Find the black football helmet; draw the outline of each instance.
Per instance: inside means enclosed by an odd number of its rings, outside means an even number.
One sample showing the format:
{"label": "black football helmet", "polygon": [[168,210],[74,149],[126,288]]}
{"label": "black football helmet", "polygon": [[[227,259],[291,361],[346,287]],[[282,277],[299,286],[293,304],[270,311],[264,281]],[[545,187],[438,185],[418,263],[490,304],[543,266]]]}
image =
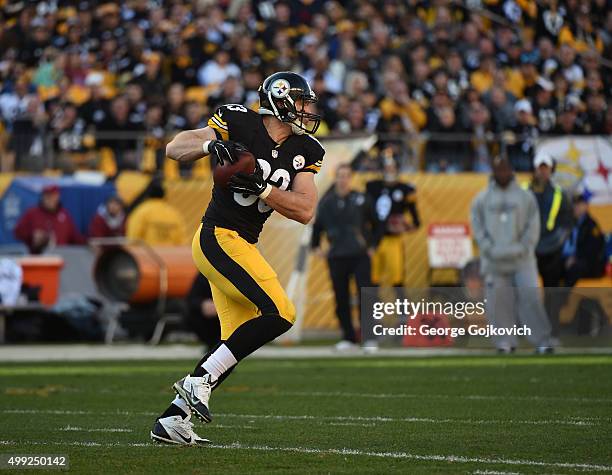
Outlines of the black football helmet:
{"label": "black football helmet", "polygon": [[[260,104],[259,113],[265,115],[272,115],[283,122],[290,123],[295,134],[314,134],[319,126],[321,119],[320,115],[306,112],[305,107],[306,103],[313,103],[317,102],[317,97],[306,80],[301,75],[291,72],[277,72],[267,77],[259,89]],[[298,111],[296,104],[297,100],[301,100],[301,105]]]}

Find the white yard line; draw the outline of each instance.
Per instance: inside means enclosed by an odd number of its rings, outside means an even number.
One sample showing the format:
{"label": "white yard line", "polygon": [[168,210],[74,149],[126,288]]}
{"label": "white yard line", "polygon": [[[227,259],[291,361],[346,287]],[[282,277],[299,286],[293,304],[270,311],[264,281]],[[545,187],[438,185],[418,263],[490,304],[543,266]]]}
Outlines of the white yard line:
{"label": "white yard line", "polygon": [[349,426],[368,427],[375,427],[376,423],[364,423],[344,422],[330,422],[326,424],[332,426]]}
{"label": "white yard line", "polygon": [[72,426],[67,426],[59,429],[60,431],[71,432],[93,432],[116,433],[123,433],[121,432],[129,433],[133,432],[133,429],[123,428],[87,428]]}
{"label": "white yard line", "polygon": [[545,396],[512,396],[490,395],[461,395],[439,394],[399,393],[372,393],[340,392],[336,391],[328,392],[288,391],[281,391],[283,392],[271,393],[269,395],[290,396],[333,397],[352,397],[382,399],[455,399],[478,400],[506,400],[529,401],[541,401],[545,402],[550,401],[583,402],[612,403],[612,398],[567,397]]}
{"label": "white yard line", "polygon": [[223,413],[218,413],[217,416],[222,417],[253,418],[279,420],[297,420],[350,421],[373,422],[381,422],[385,423],[390,422],[424,423],[441,424],[455,423],[471,425],[519,424],[520,425],[560,425],[583,426],[595,426],[601,424],[592,420],[587,421],[575,419],[543,420],[490,420],[439,418],[417,417],[359,416],[324,416],[302,415],[258,415]]}
{"label": "white yard line", "polygon": [[477,470],[471,473],[474,475],[520,475],[520,473],[518,472],[508,472],[502,471],[482,470]]}
{"label": "white yard line", "polygon": [[[204,450],[208,448],[228,450],[249,450],[267,452],[287,452],[307,454],[314,454],[352,456],[363,456],[387,459],[400,459],[424,461],[437,461],[455,463],[473,463],[490,465],[494,464],[526,466],[564,468],[582,470],[612,471],[612,465],[605,465],[576,462],[560,462],[498,458],[472,457],[457,455],[425,454],[415,454],[407,452],[377,452],[346,448],[328,448],[324,449],[303,447],[284,447],[261,445],[249,445],[236,442],[226,445],[208,444],[200,447]],[[88,441],[46,442],[34,441],[28,442],[22,441],[0,440],[0,445],[9,446],[23,445],[105,447],[164,447],[158,444],[148,443],[104,443]]]}
{"label": "white yard line", "polygon": [[[579,427],[584,426],[597,426],[610,421],[604,418],[598,420],[593,418],[583,419],[572,417],[568,419],[543,420],[467,419],[416,417],[364,416],[330,416],[296,415],[252,414],[216,413],[215,416],[220,417],[247,419],[290,420],[326,421],[372,423],[416,423],[445,424],[452,423],[472,425],[502,425],[506,424],[527,425],[566,425]],[[155,416],[159,414],[152,412],[110,411],[96,412],[92,411],[52,410],[19,409],[0,410],[0,412],[7,414],[42,414],[65,415],[106,415],[129,416]]]}

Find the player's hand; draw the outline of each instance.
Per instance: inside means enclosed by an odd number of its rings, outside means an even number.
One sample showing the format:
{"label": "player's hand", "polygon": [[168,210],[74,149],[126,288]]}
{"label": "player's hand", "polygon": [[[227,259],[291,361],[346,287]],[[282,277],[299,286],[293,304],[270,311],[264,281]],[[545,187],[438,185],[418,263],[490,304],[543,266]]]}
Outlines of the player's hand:
{"label": "player's hand", "polygon": [[257,163],[254,172],[250,174],[239,172],[235,173],[229,180],[229,188],[233,191],[237,193],[259,196],[270,186],[265,181],[263,177],[263,171]]}
{"label": "player's hand", "polygon": [[227,162],[232,163],[236,161],[238,153],[248,151],[246,147],[240,143],[232,141],[212,140],[208,145],[209,153],[215,158],[218,165],[222,165]]}

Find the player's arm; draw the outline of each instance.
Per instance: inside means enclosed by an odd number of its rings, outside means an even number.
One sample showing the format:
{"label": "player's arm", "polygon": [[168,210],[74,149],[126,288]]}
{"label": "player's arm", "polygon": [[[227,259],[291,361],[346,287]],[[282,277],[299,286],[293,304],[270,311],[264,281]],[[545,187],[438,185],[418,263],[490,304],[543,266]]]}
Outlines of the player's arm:
{"label": "player's arm", "polygon": [[247,151],[243,145],[233,141],[217,139],[217,134],[212,126],[208,126],[204,128],[180,132],[174,138],[166,147],[166,155],[170,158],[180,162],[192,162],[201,158],[206,155],[211,154],[219,165],[227,161],[231,163],[235,160],[236,154],[241,151]]}
{"label": "player's arm", "polygon": [[204,149],[204,143],[216,139],[215,131],[209,126],[203,128],[179,132],[166,146],[166,155],[172,159],[181,162],[192,162],[205,156]]}
{"label": "player's arm", "polygon": [[314,181],[314,174],[310,173],[298,173],[295,177],[291,191],[284,191],[275,187],[271,187],[267,196],[263,199],[269,206],[284,216],[288,218],[304,224],[310,223],[314,215],[317,201],[317,190]]}

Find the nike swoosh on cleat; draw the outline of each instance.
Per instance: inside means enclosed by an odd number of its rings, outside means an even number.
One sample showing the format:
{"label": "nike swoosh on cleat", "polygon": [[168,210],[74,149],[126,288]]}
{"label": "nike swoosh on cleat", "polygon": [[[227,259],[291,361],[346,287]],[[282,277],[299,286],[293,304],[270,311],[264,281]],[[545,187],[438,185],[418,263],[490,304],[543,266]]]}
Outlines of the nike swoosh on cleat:
{"label": "nike swoosh on cleat", "polygon": [[183,436],[180,432],[175,429],[173,429],[174,433],[178,435],[182,440],[189,444],[193,443],[191,437],[187,438]]}
{"label": "nike swoosh on cleat", "polygon": [[193,402],[196,403],[200,402],[200,401],[198,397],[195,392],[195,388],[193,384],[191,387],[190,397],[191,397]]}

